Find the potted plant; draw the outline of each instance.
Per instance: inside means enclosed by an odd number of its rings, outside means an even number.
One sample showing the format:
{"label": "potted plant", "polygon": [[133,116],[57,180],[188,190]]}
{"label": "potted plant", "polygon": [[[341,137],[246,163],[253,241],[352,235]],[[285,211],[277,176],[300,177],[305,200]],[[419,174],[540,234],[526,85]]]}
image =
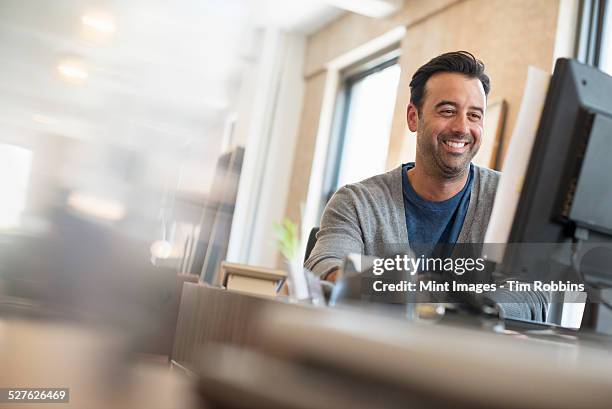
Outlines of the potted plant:
{"label": "potted plant", "polygon": [[276,238],[276,242],[278,249],[285,260],[288,270],[288,276],[289,294],[292,299],[300,301],[309,298],[309,289],[305,270],[303,266],[302,259],[300,252],[300,247],[299,230],[296,224],[288,218],[284,218],[282,223],[275,223],[274,227]]}

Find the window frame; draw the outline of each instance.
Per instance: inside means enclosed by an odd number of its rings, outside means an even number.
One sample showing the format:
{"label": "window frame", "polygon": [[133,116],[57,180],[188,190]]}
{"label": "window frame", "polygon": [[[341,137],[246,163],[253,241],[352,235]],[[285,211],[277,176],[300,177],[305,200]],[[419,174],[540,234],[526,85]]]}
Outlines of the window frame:
{"label": "window frame", "polygon": [[576,53],[577,60],[585,64],[599,68],[601,62],[603,34],[606,29],[612,29],[612,27],[606,27],[606,13],[610,12],[609,0],[582,0],[580,9],[579,24],[576,48]]}
{"label": "window frame", "polygon": [[323,206],[329,201],[334,193],[341,186],[337,186],[340,173],[340,168],[344,144],[346,140],[346,133],[351,106],[352,90],[354,85],[368,76],[374,74],[399,63],[400,53],[399,43],[387,48],[366,60],[353,65],[349,67],[341,72],[341,85],[338,93],[336,107],[333,117],[333,125],[331,138],[325,163],[325,170],[322,188]]}

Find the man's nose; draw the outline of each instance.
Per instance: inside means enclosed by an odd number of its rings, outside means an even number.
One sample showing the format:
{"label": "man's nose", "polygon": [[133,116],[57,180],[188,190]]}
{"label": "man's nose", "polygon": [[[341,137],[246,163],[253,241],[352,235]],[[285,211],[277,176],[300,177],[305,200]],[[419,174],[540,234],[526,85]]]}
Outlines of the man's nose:
{"label": "man's nose", "polygon": [[451,125],[451,129],[453,133],[461,135],[465,135],[469,134],[469,126],[468,121],[466,117],[462,115],[456,115]]}

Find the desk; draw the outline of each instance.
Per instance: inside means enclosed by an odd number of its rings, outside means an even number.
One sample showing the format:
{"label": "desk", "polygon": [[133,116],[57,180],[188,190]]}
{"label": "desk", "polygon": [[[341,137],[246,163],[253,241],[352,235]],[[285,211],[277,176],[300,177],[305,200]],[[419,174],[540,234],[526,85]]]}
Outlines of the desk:
{"label": "desk", "polygon": [[443,325],[422,324],[371,315],[366,312],[310,309],[292,310],[269,309],[261,315],[262,352],[223,347],[210,349],[200,364],[201,393],[220,403],[220,407],[250,407],[239,402],[264,402],[268,408],[370,408],[374,407],[405,408],[493,408],[610,408],[612,400],[612,356],[609,351],[586,342],[569,343],[530,337],[519,334],[501,334],[483,330]]}
{"label": "desk", "polygon": [[494,407],[517,408],[610,408],[612,400],[612,355],[609,348],[568,335],[549,337],[545,334],[530,336],[514,332],[498,333],[475,326],[441,325],[408,322],[397,315],[393,318],[383,310],[376,311],[317,308],[285,303],[272,299],[228,292],[205,285],[187,283],[183,291],[173,358],[183,362],[198,378],[200,395],[219,408],[351,408],[487,408]]}
{"label": "desk", "polygon": [[183,287],[171,359],[180,365],[188,368],[193,364],[198,361],[201,348],[211,344],[223,344],[241,347],[258,349],[262,338],[261,313],[267,309],[298,310],[306,307],[288,303],[276,299],[232,292],[202,283],[185,283]]}

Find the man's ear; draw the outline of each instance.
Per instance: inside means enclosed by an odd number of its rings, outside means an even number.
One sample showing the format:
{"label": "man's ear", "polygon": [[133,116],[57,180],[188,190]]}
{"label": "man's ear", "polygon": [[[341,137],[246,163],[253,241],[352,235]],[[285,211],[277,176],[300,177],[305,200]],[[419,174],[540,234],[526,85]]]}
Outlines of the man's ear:
{"label": "man's ear", "polygon": [[407,123],[409,128],[411,132],[416,132],[418,128],[418,112],[417,108],[414,104],[410,103],[408,106],[407,111]]}

